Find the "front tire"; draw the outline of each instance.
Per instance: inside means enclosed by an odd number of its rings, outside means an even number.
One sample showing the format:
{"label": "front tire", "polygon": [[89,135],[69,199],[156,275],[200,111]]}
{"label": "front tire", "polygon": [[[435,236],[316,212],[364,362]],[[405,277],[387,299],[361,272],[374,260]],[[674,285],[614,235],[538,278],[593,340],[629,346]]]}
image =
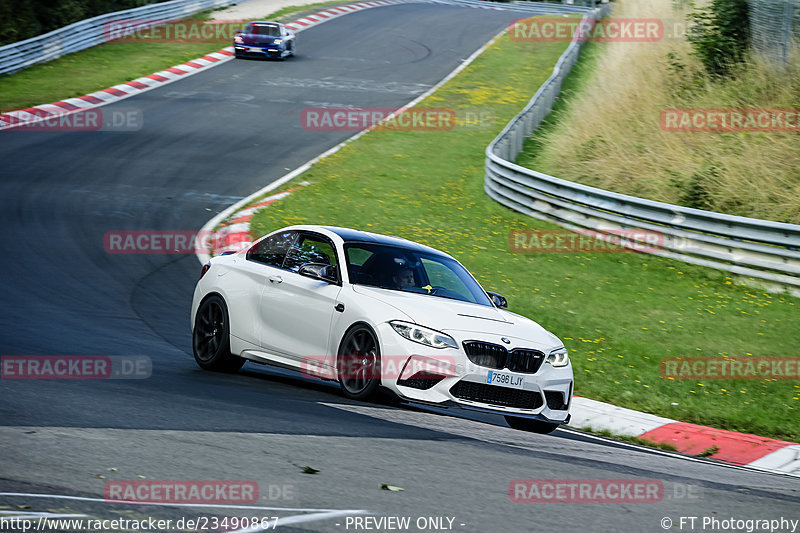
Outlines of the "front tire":
{"label": "front tire", "polygon": [[230,350],[230,328],[227,307],[223,299],[217,295],[212,295],[202,302],[197,311],[193,333],[193,351],[196,362],[202,369],[223,372],[236,372],[241,368],[245,360],[232,354]]}
{"label": "front tire", "polygon": [[542,434],[549,434],[556,430],[560,424],[512,416],[505,415],[505,418],[510,427],[519,430]]}
{"label": "front tire", "polygon": [[350,399],[364,400],[374,395],[380,384],[381,371],[380,350],[376,335],[368,326],[361,324],[353,327],[346,333],[340,346],[337,361],[337,376],[343,394]]}

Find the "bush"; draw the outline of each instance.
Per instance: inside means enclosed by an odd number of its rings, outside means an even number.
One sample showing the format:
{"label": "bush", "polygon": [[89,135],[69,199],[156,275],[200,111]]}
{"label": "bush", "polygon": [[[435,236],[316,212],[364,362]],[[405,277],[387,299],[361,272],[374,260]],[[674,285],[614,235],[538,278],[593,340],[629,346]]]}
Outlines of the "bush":
{"label": "bush", "polygon": [[710,8],[689,15],[689,19],[693,24],[688,36],[689,40],[693,44],[694,51],[708,73],[714,76],[730,76],[733,67],[743,59],[747,51],[750,41],[750,32],[747,0],[712,0]]}

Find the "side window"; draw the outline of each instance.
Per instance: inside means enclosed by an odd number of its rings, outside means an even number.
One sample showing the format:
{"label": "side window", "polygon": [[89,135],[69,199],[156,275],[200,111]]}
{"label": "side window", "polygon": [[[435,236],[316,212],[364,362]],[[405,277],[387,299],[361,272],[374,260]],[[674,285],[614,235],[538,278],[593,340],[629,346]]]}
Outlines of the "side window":
{"label": "side window", "polygon": [[297,232],[293,231],[288,231],[277,234],[262,240],[250,249],[247,254],[247,259],[275,267],[280,268],[285,258],[290,245],[294,242]]}
{"label": "side window", "polygon": [[336,254],[332,244],[322,238],[309,235],[303,235],[289,250],[284,261],[283,268],[293,272],[297,272],[302,264],[309,263],[319,263],[337,266]]}
{"label": "side window", "polygon": [[349,278],[351,283],[370,285],[377,285],[377,281],[371,276],[362,272],[362,267],[375,255],[373,251],[368,249],[352,245],[345,246],[345,253]]}
{"label": "side window", "polygon": [[346,251],[347,256],[348,266],[356,266],[360,267],[370,258],[375,254],[370,250],[353,246],[349,246]]}

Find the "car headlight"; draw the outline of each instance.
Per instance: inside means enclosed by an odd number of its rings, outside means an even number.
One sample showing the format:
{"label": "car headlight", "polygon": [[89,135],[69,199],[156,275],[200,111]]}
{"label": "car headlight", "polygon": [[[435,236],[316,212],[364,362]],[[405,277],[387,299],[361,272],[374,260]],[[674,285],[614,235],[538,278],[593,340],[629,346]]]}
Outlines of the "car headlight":
{"label": "car headlight", "polygon": [[554,367],[562,367],[569,364],[568,350],[564,347],[552,351],[548,356],[546,361]]}
{"label": "car headlight", "polygon": [[272,42],[274,43],[272,44],[279,45],[282,43],[282,39],[276,39]]}
{"label": "car headlight", "polygon": [[243,38],[239,36],[235,36],[234,38],[234,42],[237,43],[242,44],[243,42]]}
{"label": "car headlight", "polygon": [[435,330],[414,324],[400,321],[393,321],[389,323],[397,333],[409,340],[428,346],[439,349],[446,348],[457,348],[458,346],[454,339],[448,335]]}

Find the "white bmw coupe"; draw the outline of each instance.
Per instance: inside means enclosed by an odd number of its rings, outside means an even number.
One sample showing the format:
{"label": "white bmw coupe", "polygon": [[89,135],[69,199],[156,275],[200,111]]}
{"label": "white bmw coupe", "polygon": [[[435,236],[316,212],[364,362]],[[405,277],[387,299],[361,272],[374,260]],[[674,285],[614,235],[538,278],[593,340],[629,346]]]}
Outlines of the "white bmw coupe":
{"label": "white bmw coupe", "polygon": [[212,258],[204,267],[194,293],[191,315],[194,357],[202,369],[231,372],[240,369],[246,360],[293,369],[313,377],[338,381],[345,396],[364,400],[382,386],[406,401],[446,407],[455,406],[504,415],[511,427],[547,434],[568,421],[574,374],[563,342],[532,320],[505,310],[507,300],[498,294],[486,291],[458,261],[441,251],[400,238],[336,227],[303,225],[284,228],[261,238],[245,250]]}

